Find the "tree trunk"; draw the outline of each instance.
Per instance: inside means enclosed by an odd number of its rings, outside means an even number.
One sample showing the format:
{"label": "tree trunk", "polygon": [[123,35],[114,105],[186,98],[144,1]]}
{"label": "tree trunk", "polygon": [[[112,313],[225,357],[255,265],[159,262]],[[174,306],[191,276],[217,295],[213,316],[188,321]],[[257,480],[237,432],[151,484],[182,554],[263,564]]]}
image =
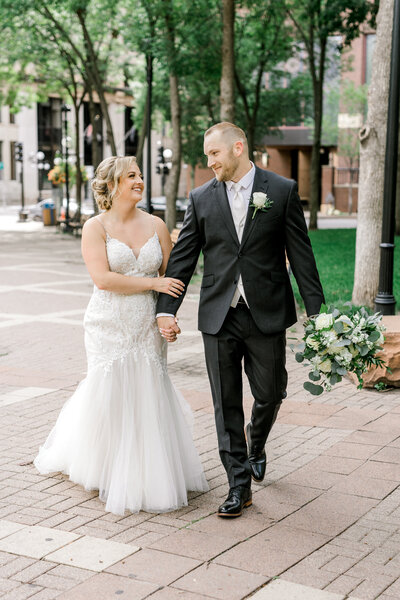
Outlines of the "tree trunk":
{"label": "tree trunk", "polygon": [[247,123],[247,129],[246,134],[247,132],[248,148],[249,156],[250,160],[254,161],[254,154],[255,150],[254,146],[255,140],[255,122],[251,121]]}
{"label": "tree trunk", "polygon": [[192,191],[195,187],[195,176],[196,170],[195,172],[196,166],[194,163],[193,165],[191,165],[190,181],[191,185],[191,189]]}
{"label": "tree trunk", "polygon": [[[100,157],[99,146],[97,137],[98,129],[98,124],[101,120],[97,118],[97,113],[91,89],[90,88],[88,92],[89,98],[89,110],[90,122],[92,126],[92,140],[91,144],[92,150],[92,164],[95,170],[100,162]],[[95,214],[98,214],[99,210],[95,199],[92,193],[93,208]]]}
{"label": "tree trunk", "polygon": [[360,166],[358,216],[354,283],[352,299],[354,304],[373,306],[379,283],[380,249],[382,226],[383,194],[388,102],[394,0],[381,0],[377,19],[376,42],[373,56],[371,80],[368,93],[368,114],[366,123],[360,132]]}
{"label": "tree trunk", "polygon": [[170,87],[170,102],[171,114],[172,136],[172,167],[169,174],[166,188],[166,212],[165,219],[168,230],[171,231],[176,225],[176,200],[178,192],[179,181],[180,177],[182,148],[181,137],[181,112],[178,83],[178,78],[176,74],[171,73],[169,77]]}
{"label": "tree trunk", "polygon": [[80,220],[81,213],[82,191],[82,176],[81,172],[80,149],[80,116],[79,114],[80,104],[76,98],[74,98],[75,127],[75,142],[76,164],[76,194],[77,212],[75,220]]}
{"label": "tree trunk", "polygon": [[317,215],[320,203],[321,175],[320,156],[321,142],[322,120],[323,109],[322,105],[323,99],[323,81],[320,76],[314,83],[314,133],[311,160],[310,173],[310,218],[309,229],[313,230],[317,228]]}
{"label": "tree trunk", "polygon": [[98,64],[98,59],[95,52],[92,41],[88,32],[85,21],[86,14],[86,10],[78,9],[76,13],[82,29],[85,44],[88,56],[87,68],[94,86],[98,95],[102,111],[103,117],[105,120],[107,135],[107,141],[111,148],[112,155],[117,156],[117,151],[113,132],[113,128],[108,110],[108,105],[105,96],[102,78],[99,71]]}
{"label": "tree trunk", "polygon": [[[399,147],[398,155],[397,170],[397,176],[396,197],[396,235],[400,235],[400,145]],[[400,122],[399,124],[399,142],[400,140]]]}
{"label": "tree trunk", "polygon": [[145,107],[143,114],[142,122],[141,127],[136,155],[136,161],[140,169],[143,169],[143,154],[147,128],[147,118],[149,99],[149,89],[148,87],[147,92]]}
{"label": "tree trunk", "polygon": [[223,30],[222,53],[222,70],[220,84],[220,115],[221,121],[225,121],[234,122],[235,109],[234,94],[234,27],[235,5],[235,0],[223,0],[222,4],[223,12]]}

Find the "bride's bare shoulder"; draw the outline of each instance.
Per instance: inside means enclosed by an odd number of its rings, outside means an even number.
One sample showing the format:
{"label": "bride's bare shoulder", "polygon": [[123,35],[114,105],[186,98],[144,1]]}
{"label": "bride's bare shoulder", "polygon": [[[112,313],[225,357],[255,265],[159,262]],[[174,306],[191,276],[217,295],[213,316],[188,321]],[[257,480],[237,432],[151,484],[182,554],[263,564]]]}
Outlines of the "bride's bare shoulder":
{"label": "bride's bare shoulder", "polygon": [[100,236],[105,239],[106,230],[104,225],[99,214],[88,219],[84,224],[82,230],[82,236],[89,237],[95,237]]}

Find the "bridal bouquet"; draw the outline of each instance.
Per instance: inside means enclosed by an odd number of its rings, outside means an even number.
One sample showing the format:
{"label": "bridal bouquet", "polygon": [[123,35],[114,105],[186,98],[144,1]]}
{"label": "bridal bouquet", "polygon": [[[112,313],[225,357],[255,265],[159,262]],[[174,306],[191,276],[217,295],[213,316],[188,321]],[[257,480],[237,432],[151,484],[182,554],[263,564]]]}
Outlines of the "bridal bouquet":
{"label": "bridal bouquet", "polygon": [[322,305],[320,314],[309,318],[304,324],[305,332],[299,350],[296,354],[297,362],[307,361],[311,369],[308,376],[310,380],[303,384],[305,389],[314,395],[320,395],[324,390],[330,391],[333,385],[341,381],[348,371],[356,374],[359,382],[358,389],[363,388],[362,374],[372,366],[385,366],[384,360],[375,355],[382,349],[385,328],[382,323],[382,316],[378,313],[370,315],[364,307],[357,308],[347,303],[343,310]]}

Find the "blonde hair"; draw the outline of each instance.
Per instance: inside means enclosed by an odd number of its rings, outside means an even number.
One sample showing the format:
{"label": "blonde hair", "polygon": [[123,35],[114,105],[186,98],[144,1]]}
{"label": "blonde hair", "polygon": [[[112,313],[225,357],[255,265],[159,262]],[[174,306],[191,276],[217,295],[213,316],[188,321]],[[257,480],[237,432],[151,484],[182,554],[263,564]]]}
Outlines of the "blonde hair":
{"label": "blonde hair", "polygon": [[204,137],[205,137],[215,132],[219,132],[224,141],[228,142],[232,145],[237,141],[241,141],[246,148],[247,146],[247,138],[245,132],[240,128],[234,124],[229,122],[224,121],[216,124],[211,127],[205,132]]}
{"label": "blonde hair", "polygon": [[96,202],[100,210],[110,210],[113,200],[116,196],[120,179],[122,176],[126,175],[132,162],[136,162],[135,156],[127,156],[121,157],[115,156],[111,156],[100,163],[96,170],[94,179],[92,180],[91,185]]}

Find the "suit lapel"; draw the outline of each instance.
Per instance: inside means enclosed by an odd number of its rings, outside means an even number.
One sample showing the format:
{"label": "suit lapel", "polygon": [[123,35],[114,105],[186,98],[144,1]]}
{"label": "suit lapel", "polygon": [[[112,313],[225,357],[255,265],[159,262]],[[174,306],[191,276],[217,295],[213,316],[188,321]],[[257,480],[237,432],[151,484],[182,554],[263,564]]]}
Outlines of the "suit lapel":
{"label": "suit lapel", "polygon": [[229,231],[236,245],[239,246],[239,241],[233,219],[226,191],[225,183],[216,181],[214,187],[214,192],[216,199],[217,204],[222,216],[225,225]]}
{"label": "suit lapel", "polygon": [[250,198],[249,206],[244,227],[243,234],[240,246],[242,248],[245,244],[255,225],[257,220],[257,214],[253,220],[253,214],[254,208],[250,207],[251,200],[254,192],[263,192],[267,194],[268,190],[268,176],[267,172],[257,167],[256,166],[256,171]]}

